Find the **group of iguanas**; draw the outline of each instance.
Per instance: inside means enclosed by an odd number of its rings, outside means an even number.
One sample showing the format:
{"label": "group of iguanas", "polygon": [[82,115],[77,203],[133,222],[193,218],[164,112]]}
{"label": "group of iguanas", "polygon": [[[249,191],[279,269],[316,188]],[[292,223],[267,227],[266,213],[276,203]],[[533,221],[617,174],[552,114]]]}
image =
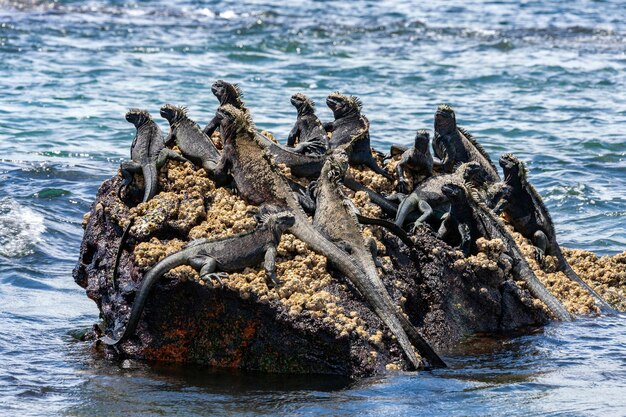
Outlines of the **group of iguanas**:
{"label": "group of iguanas", "polygon": [[[505,175],[503,181],[486,152],[467,132],[457,126],[454,111],[447,105],[440,105],[435,116],[435,134],[432,140],[433,157],[428,131],[418,130],[413,147],[392,146],[390,156],[401,156],[396,172],[398,182],[397,193],[383,196],[347,175],[348,165],[365,166],[392,181],[394,177],[378,164],[370,146],[369,121],[361,112],[361,103],[357,97],[331,93],[325,102],[334,114],[333,122],[322,123],[316,115],[314,103],[302,93],[293,95],[290,102],[297,108],[297,120],[284,147],[257,132],[237,85],[219,80],[211,87],[220,104],[213,118],[203,130],[187,116],[186,108],[166,104],[159,112],[170,123],[170,133],[165,139],[147,111],[130,109],[125,118],[135,125],[137,132],[131,147],[131,161],[121,164],[123,180],[118,194],[121,199],[135,172],[143,172],[145,186],[144,203],[157,194],[157,172],[167,159],[190,162],[204,169],[217,186],[230,187],[249,204],[261,206],[258,226],[254,231],[220,239],[201,239],[189,242],[182,250],[163,259],[145,274],[125,328],[118,337],[106,336],[100,339],[106,344],[115,345],[134,334],[150,290],[165,272],[180,265],[189,265],[199,270],[201,278],[220,278],[226,273],[264,262],[269,285],[281,285],[276,273],[277,246],[283,232],[291,233],[321,255],[347,278],[396,338],[406,357],[416,369],[446,366],[391,299],[379,275],[374,243],[364,240],[360,224],[376,224],[387,228],[409,246],[413,244],[405,231],[426,224],[431,225],[442,240],[461,249],[466,256],[475,251],[475,242],[480,237],[503,240],[516,278],[524,281],[533,295],[545,303],[559,320],[572,320],[562,303],[540,283],[505,225],[503,218],[536,246],[539,262],[546,254],[558,258],[558,269],[589,291],[603,312],[612,311],[611,307],[575,274],[561,253],[547,209],[528,180],[524,164],[511,155],[504,155],[499,159]],[[342,186],[366,193],[393,221],[363,217],[342,190]],[[312,180],[307,190],[284,175],[276,164],[285,164],[294,176]],[[218,129],[223,147],[220,152],[210,137]],[[167,147],[176,144],[180,154]],[[123,234],[121,246],[130,225]]]}

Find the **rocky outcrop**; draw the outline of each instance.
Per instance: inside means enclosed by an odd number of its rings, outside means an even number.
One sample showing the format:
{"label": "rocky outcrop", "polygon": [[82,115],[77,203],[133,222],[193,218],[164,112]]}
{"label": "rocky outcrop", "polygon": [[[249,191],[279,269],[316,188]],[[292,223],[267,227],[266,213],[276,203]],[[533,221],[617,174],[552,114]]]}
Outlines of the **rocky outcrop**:
{"label": "rocky outcrop", "polygon": [[[215,282],[206,284],[192,268],[185,266],[169,271],[151,294],[135,336],[114,348],[106,348],[108,354],[141,359],[183,362],[270,372],[341,374],[356,377],[378,374],[388,369],[408,369],[399,347],[378,318],[348,281],[328,265],[325,257],[315,254],[292,235],[285,233],[278,249],[277,272],[284,284],[276,289],[267,286],[262,265],[228,275],[222,288]],[[103,183],[84,222],[85,233],[74,278],[101,311],[101,321],[96,332],[106,332],[125,324],[144,272],[164,257],[180,249],[186,241],[203,237],[215,238],[254,229],[254,209],[227,189],[216,189],[202,169],[197,170],[190,164],[170,161],[161,170],[159,177],[159,194],[146,203],[141,203],[141,178],[136,178],[123,203],[116,195],[121,179],[119,175]],[[414,236],[416,247],[410,250],[386,231],[368,225],[363,235],[376,238],[381,263],[381,276],[390,294],[433,347],[443,354],[463,337],[476,332],[502,332],[545,323],[549,318],[542,305],[510,277],[510,266],[500,241],[479,241],[479,254],[467,258],[435,237],[434,233],[424,226]],[[369,202],[365,194],[345,191],[366,216],[381,216],[380,210]],[[116,286],[112,280],[116,249],[123,231],[129,221],[133,222],[120,261]],[[352,176],[373,185],[390,188],[391,184],[380,175],[352,170]]]}

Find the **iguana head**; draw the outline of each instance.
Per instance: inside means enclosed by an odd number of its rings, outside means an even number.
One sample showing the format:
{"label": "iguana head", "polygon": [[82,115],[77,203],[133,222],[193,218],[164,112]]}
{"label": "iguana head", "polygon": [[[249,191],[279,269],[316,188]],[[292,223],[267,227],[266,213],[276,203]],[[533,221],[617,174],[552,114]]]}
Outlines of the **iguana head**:
{"label": "iguana head", "polygon": [[483,184],[488,181],[488,173],[478,162],[472,161],[467,163],[463,164],[463,177],[464,181],[473,185],[479,186]]}
{"label": "iguana head", "polygon": [[329,155],[325,163],[325,173],[330,181],[333,183],[338,184],[342,182],[345,176],[349,166],[349,159],[348,155],[342,147],[338,148]]}
{"label": "iguana head", "polygon": [[443,185],[441,189],[443,193],[448,199],[452,203],[465,201],[464,200],[466,196],[464,188],[456,184],[452,183],[448,183]]}
{"label": "iguana head", "polygon": [[160,110],[160,114],[163,118],[167,119],[170,125],[187,117],[187,108],[182,106],[176,106],[172,104],[167,104],[162,106]]}
{"label": "iguana head", "polygon": [[335,118],[336,119],[352,114],[357,114],[361,112],[362,104],[359,98],[355,96],[350,96],[344,95],[338,92],[334,92],[329,95],[326,100],[326,104],[332,111]]}
{"label": "iguana head", "polygon": [[148,111],[135,108],[130,108],[127,112],[125,116],[126,120],[131,123],[137,128],[138,128],[147,122],[151,120],[151,116]]}
{"label": "iguana head", "polygon": [[295,224],[295,216],[291,211],[272,205],[263,205],[259,212],[260,223],[267,227],[274,229],[277,232],[281,233]]}
{"label": "iguana head", "polygon": [[301,93],[297,93],[291,96],[291,104],[296,108],[299,115],[303,114],[307,114],[314,113],[315,109],[315,105],[313,101],[305,95]]}
{"label": "iguana head", "polygon": [[430,142],[430,138],[429,133],[427,130],[422,129],[418,130],[417,130],[415,138],[414,145],[415,149],[416,149],[422,153],[426,153],[427,150]]}
{"label": "iguana head", "polygon": [[455,112],[448,104],[442,104],[438,106],[435,116],[435,124],[434,122],[435,131],[439,134],[445,134],[453,132],[457,128],[456,123]]}
{"label": "iguana head", "polygon": [[223,139],[226,141],[243,131],[250,132],[254,132],[254,125],[248,113],[230,104],[226,104],[219,107],[216,113],[216,116],[220,122],[221,127],[225,137]]}
{"label": "iguana head", "polygon": [[242,99],[243,94],[242,94],[241,90],[237,84],[232,84],[222,80],[218,80],[212,85],[211,90],[212,92],[220,102],[220,105],[230,104],[237,108],[241,109],[244,107],[244,103]]}
{"label": "iguana head", "polygon": [[503,154],[499,160],[499,165],[502,167],[504,175],[506,181],[513,178],[525,178],[526,174],[526,169],[524,163],[512,154]]}

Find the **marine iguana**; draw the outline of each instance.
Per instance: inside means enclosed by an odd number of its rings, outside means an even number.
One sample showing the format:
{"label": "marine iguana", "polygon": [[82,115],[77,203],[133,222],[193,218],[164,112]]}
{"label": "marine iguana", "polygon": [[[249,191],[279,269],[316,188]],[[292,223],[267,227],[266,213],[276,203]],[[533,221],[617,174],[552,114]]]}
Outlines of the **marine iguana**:
{"label": "marine iguana", "polygon": [[121,336],[117,338],[106,336],[99,340],[108,345],[115,345],[133,335],[136,329],[148,297],[152,289],[165,273],[172,269],[182,265],[189,265],[199,270],[202,279],[216,278],[221,283],[220,275],[224,272],[233,272],[257,265],[263,261],[268,279],[275,285],[279,284],[276,274],[276,263],[277,247],[284,231],[293,225],[295,220],[290,211],[277,211],[271,207],[263,206],[260,211],[260,223],[254,231],[218,239],[199,239],[191,241],[181,250],[166,257],[145,273],[139,290],[135,298],[127,324]]}
{"label": "marine iguana", "polygon": [[[416,187],[413,191],[400,202],[395,220],[396,225],[402,227],[408,215],[418,209],[422,214],[415,222],[415,227],[432,218],[436,210],[441,215],[447,211],[449,207],[449,201],[442,188],[445,184],[452,183],[460,185],[470,182],[479,188],[483,187],[486,183],[487,174],[481,165],[473,161],[460,165],[457,170],[450,174],[444,174],[431,177],[427,179]],[[394,195],[388,198],[393,199]]]}
{"label": "marine iguana", "polygon": [[[171,149],[165,147],[165,143],[160,129],[147,111],[138,109],[130,109],[126,114],[125,119],[138,129],[131,145],[131,161],[123,162],[120,166],[123,180],[117,192],[118,198],[122,199],[122,190],[133,182],[135,172],[142,172],[144,179],[144,193],[143,202],[147,202],[157,193],[159,169],[170,159],[182,162],[191,162]],[[122,250],[130,228],[134,222],[130,221],[124,229],[116,253],[112,277],[113,285],[116,286],[116,277]]]}
{"label": "marine iguana", "polygon": [[[315,105],[313,101],[305,95],[301,93],[296,93],[291,98],[291,103],[297,110],[297,120],[288,137],[287,146],[294,148],[295,152],[307,155],[321,155],[325,154],[328,148],[328,138],[325,130],[321,122],[315,113]],[[298,143],[296,146],[296,139]]]}
{"label": "marine iguana", "polygon": [[158,171],[165,163],[169,159],[185,162],[189,162],[187,159],[172,150],[165,147],[165,143],[160,129],[147,111],[133,108],[128,110],[125,116],[126,120],[131,123],[136,127],[136,133],[131,146],[131,161],[126,161],[122,163],[120,167],[123,180],[118,191],[118,196],[121,200],[121,194],[124,188],[131,184],[135,173],[142,172],[144,179],[144,190],[143,203],[149,200],[157,193],[158,183]]}
{"label": "marine iguana", "polygon": [[483,237],[490,240],[499,238],[505,245],[507,254],[514,266],[512,272],[516,279],[524,281],[532,295],[542,301],[559,320],[566,321],[572,321],[572,316],[563,305],[538,279],[525,259],[521,250],[500,219],[484,204],[479,196],[472,190],[457,184],[450,183],[441,188],[451,202],[451,209],[438,234],[450,241],[450,235],[456,227],[461,238],[461,245],[466,255],[473,251],[475,242],[478,237]]}
{"label": "marine iguana", "polygon": [[197,166],[204,168],[210,176],[213,175],[216,164],[220,157],[220,153],[211,140],[207,136],[203,134],[198,125],[187,116],[187,108],[167,104],[160,108],[160,113],[163,118],[167,119],[170,125],[170,131],[166,141],[166,145],[175,142],[184,156]]}
{"label": "marine iguana", "polygon": [[[241,111],[230,105],[219,107],[218,116],[221,120],[221,127],[225,133],[224,148],[221,159],[215,172],[230,173],[236,182],[239,194],[248,204],[258,205],[263,203],[275,205],[292,211],[295,217],[295,223],[287,230],[309,246],[314,252],[327,257],[330,263],[352,282],[365,282],[368,278],[355,261],[311,225],[288,184],[278,170],[271,157],[257,138],[254,126],[248,114]],[[423,368],[427,365],[422,361],[412,361],[413,357],[409,357],[411,364],[418,368]]]}
{"label": "marine iguana", "polygon": [[435,130],[435,136],[433,140],[433,149],[438,159],[434,161],[435,166],[441,167],[442,171],[446,173],[452,173],[458,164],[471,161],[477,161],[487,172],[489,181],[495,182],[500,180],[497,170],[486,152],[478,142],[467,132],[463,129],[457,126],[455,114],[452,108],[445,104],[441,104],[436,111],[434,124]]}
{"label": "marine iguana", "polygon": [[[317,178],[325,159],[325,155],[305,154],[299,152],[294,149],[282,146],[274,142],[265,136],[257,132],[256,135],[258,140],[261,141],[274,157],[275,161],[280,164],[284,164],[291,169],[291,173],[296,177]],[[212,89],[213,94],[219,99],[220,106],[228,104],[246,113],[250,112],[242,99],[242,92],[238,85],[229,83],[222,80],[218,80],[213,84]],[[220,134],[223,138],[224,134],[220,127],[220,120],[216,114],[212,121],[204,128],[203,132],[210,137],[217,128],[220,128]],[[308,136],[315,135],[315,130],[312,123],[309,127],[310,133]],[[305,118],[308,123],[312,117],[306,116]],[[298,121],[294,129],[299,125]],[[312,116],[317,118],[313,112]],[[303,136],[302,131],[299,136]],[[322,133],[325,136],[324,130]]]}
{"label": "marine iguana", "polygon": [[531,241],[536,248],[537,261],[541,262],[545,254],[554,256],[557,260],[557,269],[562,272],[571,280],[577,283],[590,294],[601,311],[605,313],[612,313],[616,312],[601,296],[577,275],[566,260],[556,239],[556,233],[552,219],[541,197],[528,180],[528,174],[524,163],[511,154],[505,154],[500,157],[499,163],[503,169],[506,184],[510,187],[510,195],[507,196],[503,211],[505,217],[515,230]]}
{"label": "marine iguana", "polygon": [[[242,98],[243,95],[240,88],[237,84],[232,84],[222,80],[218,80],[212,84],[211,90],[215,97],[218,99],[220,106],[229,104],[243,111],[248,111]],[[220,123],[218,118],[215,115],[212,120],[207,124],[202,132],[210,138],[215,130],[219,127]]]}
{"label": "marine iguana", "polygon": [[409,171],[415,181],[424,180],[432,176],[433,166],[433,158],[429,148],[430,144],[430,137],[428,131],[424,130],[417,130],[413,147],[410,148],[403,152],[401,158],[396,167],[397,178],[398,184],[397,188],[398,192],[406,194],[410,192],[407,181],[405,177],[405,172]]}
{"label": "marine iguana", "polygon": [[[467,200],[468,198],[462,185],[450,182],[443,184],[440,190],[442,194],[450,203],[448,211],[444,216],[437,235],[441,239],[452,246],[458,246],[466,257],[476,250],[475,243],[478,238],[486,234],[484,230],[481,232],[479,229],[479,222],[474,218],[474,214],[471,206]],[[457,241],[459,245],[454,245]],[[461,238],[458,240],[455,237]]]}
{"label": "marine iguana", "polygon": [[433,365],[443,367],[445,364],[394,304],[378,274],[376,262],[376,244],[372,238],[367,246],[363,237],[356,214],[357,209],[352,202],[342,191],[341,184],[348,168],[348,155],[340,147],[329,156],[315,185],[314,190],[316,197],[316,212],[312,224],[334,243],[352,257],[360,269],[364,272],[365,280],[360,279],[351,282],[363,296],[370,306],[395,336],[407,357],[414,363],[419,363],[419,359],[415,355],[414,347],[424,357],[428,359]]}
{"label": "marine iguana", "polygon": [[322,167],[326,159],[326,155],[318,155],[297,153],[294,149],[281,146],[260,133],[256,133],[256,137],[259,143],[270,153],[277,164],[283,164],[290,168],[291,174],[297,177],[301,177],[314,179],[318,177]]}
{"label": "marine iguana", "polygon": [[393,177],[378,165],[371,152],[369,130],[369,122],[367,118],[361,114],[362,103],[356,96],[347,96],[335,91],[327,97],[326,103],[333,113],[335,120],[324,124],[325,131],[332,132],[332,137],[330,141],[330,149],[332,150],[342,145],[352,143],[352,148],[349,155],[351,165],[364,165],[368,167],[378,174],[382,175],[391,181]]}

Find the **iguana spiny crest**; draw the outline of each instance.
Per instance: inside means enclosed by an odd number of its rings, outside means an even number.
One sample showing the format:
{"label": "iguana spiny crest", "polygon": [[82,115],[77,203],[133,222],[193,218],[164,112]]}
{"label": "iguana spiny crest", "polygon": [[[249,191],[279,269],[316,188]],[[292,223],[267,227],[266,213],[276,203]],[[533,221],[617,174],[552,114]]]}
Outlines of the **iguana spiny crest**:
{"label": "iguana spiny crest", "polygon": [[245,104],[243,100],[242,101],[243,94],[240,88],[237,84],[232,84],[222,80],[218,80],[212,85],[211,89],[212,93],[217,97],[221,105],[231,104],[237,108],[241,109],[245,109]]}
{"label": "iguana spiny crest", "polygon": [[527,180],[527,170],[525,164],[512,154],[508,153],[502,155],[499,160],[499,163],[503,170],[506,179],[512,175],[517,175],[520,180]]}
{"label": "iguana spiny crest", "polygon": [[481,185],[488,181],[486,170],[478,163],[474,161],[471,161],[460,165],[458,169],[463,173],[463,180],[467,183],[472,183]]}
{"label": "iguana spiny crest", "polygon": [[293,106],[297,108],[298,114],[307,114],[315,112],[315,102],[305,95],[301,93],[296,93],[292,95],[290,102]]}
{"label": "iguana spiny crest", "polygon": [[131,123],[137,128],[141,126],[151,119],[151,115],[148,111],[136,108],[132,108],[127,111],[125,118],[126,120]]}
{"label": "iguana spiny crest", "polygon": [[338,92],[333,92],[328,96],[326,101],[327,105],[333,112],[335,118],[339,118],[353,113],[356,114],[360,113],[362,106],[361,100],[358,97],[349,95],[344,95]]}
{"label": "iguana spiny crest", "polygon": [[227,136],[229,137],[233,134],[237,134],[244,132],[253,136],[254,138],[256,128],[249,113],[238,108],[230,104],[226,104],[219,107],[216,116],[222,121],[226,120]]}
{"label": "iguana spiny crest", "polygon": [[187,118],[187,108],[184,106],[178,106],[171,104],[166,104],[160,108],[160,112],[161,116],[168,120],[169,123],[172,124],[180,121]]}
{"label": "iguana spiny crest", "polygon": [[263,205],[259,213],[259,223],[265,227],[272,229],[282,234],[287,229],[295,224],[295,216],[291,211],[285,210],[273,205]]}
{"label": "iguana spiny crest", "polygon": [[327,174],[329,181],[337,185],[341,184],[344,178],[349,166],[349,158],[347,154],[343,149],[339,148],[330,154],[327,160],[329,167]]}

